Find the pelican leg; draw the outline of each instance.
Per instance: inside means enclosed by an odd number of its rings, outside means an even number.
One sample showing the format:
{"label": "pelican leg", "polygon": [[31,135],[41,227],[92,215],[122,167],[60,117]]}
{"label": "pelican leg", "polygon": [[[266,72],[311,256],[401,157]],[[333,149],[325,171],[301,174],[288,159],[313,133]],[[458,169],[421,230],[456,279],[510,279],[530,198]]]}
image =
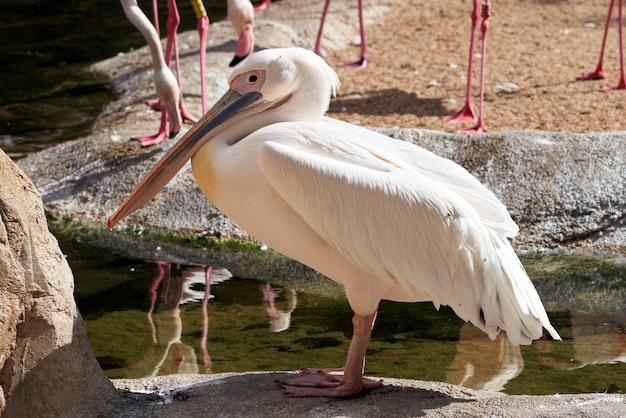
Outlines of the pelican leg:
{"label": "pelican leg", "polygon": [[587,80],[602,79],[606,78],[607,74],[603,70],[603,62],[606,43],[608,32],[609,27],[615,0],[611,0],[609,5],[609,9],[607,15],[600,54],[597,66],[594,71],[582,74],[575,79],[580,80]]}
{"label": "pelican leg", "polygon": [[288,381],[277,381],[276,383],[287,391],[285,395],[289,397],[346,397],[360,393],[364,389],[372,389],[382,386],[382,381],[364,378],[363,373],[366,352],[371,336],[372,329],[377,312],[366,316],[355,314],[353,318],[353,334],[344,369],[320,369],[308,368],[299,370],[300,376]]}

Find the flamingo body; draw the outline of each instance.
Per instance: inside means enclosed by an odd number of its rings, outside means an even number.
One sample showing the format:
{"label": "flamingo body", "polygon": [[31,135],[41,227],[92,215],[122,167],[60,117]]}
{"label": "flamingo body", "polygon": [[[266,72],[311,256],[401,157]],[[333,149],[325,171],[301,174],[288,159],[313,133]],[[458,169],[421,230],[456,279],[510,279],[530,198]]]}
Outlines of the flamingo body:
{"label": "flamingo body", "polygon": [[465,169],[420,147],[323,116],[339,83],[335,72],[314,53],[296,47],[257,52],[230,76],[230,91],[175,145],[109,220],[109,227],[151,199],[191,157],[195,180],[208,199],[243,228],[278,251],[313,268],[343,285],[353,313],[354,334],[343,371],[308,371],[296,381],[280,383],[290,396],[349,396],[367,388],[379,387],[381,382],[362,378],[364,360],[379,302],[383,299],[405,302],[432,301],[436,307],[449,304],[459,316],[494,337],[504,329],[513,345],[526,344],[542,336],[543,327],[555,338],[560,338],[548,319],[538,295],[509,242],[518,229],[501,202]]}

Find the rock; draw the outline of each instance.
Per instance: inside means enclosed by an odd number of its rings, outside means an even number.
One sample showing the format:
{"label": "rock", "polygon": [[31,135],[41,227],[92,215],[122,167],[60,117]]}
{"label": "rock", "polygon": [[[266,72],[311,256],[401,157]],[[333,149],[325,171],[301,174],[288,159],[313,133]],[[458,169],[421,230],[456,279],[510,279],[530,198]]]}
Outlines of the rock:
{"label": "rock", "polygon": [[54,237],[48,230],[41,199],[33,184],[4,153],[0,152],[0,273],[0,415],[10,417],[28,416],[51,417],[78,417],[107,416],[116,406],[119,397],[112,384],[98,364],[88,342],[82,319],[77,310],[73,297],[73,275]]}

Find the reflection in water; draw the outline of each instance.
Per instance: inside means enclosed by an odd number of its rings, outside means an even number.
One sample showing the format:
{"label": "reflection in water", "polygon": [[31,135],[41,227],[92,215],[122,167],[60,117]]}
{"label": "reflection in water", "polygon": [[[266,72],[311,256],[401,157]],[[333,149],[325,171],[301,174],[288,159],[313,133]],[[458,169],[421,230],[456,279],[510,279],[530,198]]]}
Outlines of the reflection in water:
{"label": "reflection in water", "polygon": [[270,325],[270,329],[274,332],[279,332],[287,330],[290,326],[291,316],[297,305],[297,298],[295,290],[291,289],[287,289],[288,299],[287,310],[280,310],[276,308],[275,301],[277,294],[275,290],[271,288],[270,284],[268,282],[263,289],[264,298],[264,302],[267,303],[267,311],[269,315]]}
{"label": "reflection in water", "polygon": [[508,381],[518,376],[524,368],[524,362],[519,347],[514,347],[509,341],[505,333],[500,333],[493,342],[486,334],[471,324],[465,323],[462,327],[460,332],[456,356],[447,369],[446,382],[481,390],[502,391]]}
{"label": "reflection in water", "polygon": [[[151,370],[150,376],[174,374],[191,374],[200,372],[199,364],[203,366],[203,373],[212,373],[212,364],[207,345],[209,319],[208,310],[208,300],[215,297],[211,293],[211,285],[226,281],[233,276],[227,269],[202,265],[186,266],[182,270],[178,264],[173,270],[173,264],[166,262],[153,262],[157,267],[157,272],[148,290],[150,305],[147,316],[151,331],[152,343],[142,360],[130,370]],[[283,311],[276,306],[276,299],[281,290],[272,289],[269,283],[262,288],[264,305],[269,316],[269,327],[274,332],[286,331],[289,327],[292,313],[297,305],[296,291],[291,289],[285,290],[287,294],[287,307]],[[192,346],[181,341],[184,324],[181,314],[181,305],[202,302],[202,327],[199,345],[202,359],[198,362],[197,354]]]}
{"label": "reflection in water", "polygon": [[[626,363],[626,316],[618,314],[604,313],[572,312],[571,319],[573,358],[564,358],[562,354],[552,354],[554,349],[565,343],[546,339],[535,341],[532,346],[541,354],[540,363],[556,370],[570,371],[580,369],[590,365]],[[493,342],[485,334],[470,324],[464,324],[461,329],[455,358],[447,369],[446,382],[476,389],[495,391],[503,391],[507,383],[519,375],[524,370],[524,362],[519,347],[513,347],[502,332]]]}
{"label": "reflection in water", "polygon": [[539,341],[536,348],[543,354],[542,363],[553,368],[561,370],[575,370],[590,365],[622,363],[626,363],[626,316],[618,314],[602,313],[572,312],[571,317],[574,353],[576,357],[567,362],[563,362],[551,356],[553,341]]}
{"label": "reflection in water", "polygon": [[[210,292],[210,285],[226,281],[232,276],[227,269],[214,269],[210,266],[198,266],[197,270],[190,268],[184,270],[176,269],[177,274],[172,274],[172,264],[165,262],[154,262],[157,266],[157,273],[149,288],[150,308],[147,315],[152,333],[152,344],[138,368],[143,370],[147,363],[153,364],[151,376],[174,374],[199,373],[199,368],[196,353],[192,346],[180,342],[184,324],[180,314],[180,306],[187,303],[202,301],[203,326],[200,344],[202,355],[202,362],[205,373],[211,373],[211,361],[206,345],[206,340],[208,333],[208,325],[207,302],[212,296]],[[205,289],[200,291],[194,289],[197,284]],[[155,314],[157,299],[159,304]]]}

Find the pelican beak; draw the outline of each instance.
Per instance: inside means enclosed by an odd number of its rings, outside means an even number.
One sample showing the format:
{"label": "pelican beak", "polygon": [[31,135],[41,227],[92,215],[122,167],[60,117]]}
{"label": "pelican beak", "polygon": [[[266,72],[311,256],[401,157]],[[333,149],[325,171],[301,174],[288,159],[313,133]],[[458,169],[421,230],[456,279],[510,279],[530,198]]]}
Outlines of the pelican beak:
{"label": "pelican beak", "polygon": [[108,220],[107,225],[109,229],[122,219],[140,208],[155,196],[175,175],[196,152],[206,143],[216,135],[246,114],[245,110],[259,103],[263,98],[260,92],[250,92],[243,95],[230,88],[218,101],[164,156],[126,199],[119,208]]}

